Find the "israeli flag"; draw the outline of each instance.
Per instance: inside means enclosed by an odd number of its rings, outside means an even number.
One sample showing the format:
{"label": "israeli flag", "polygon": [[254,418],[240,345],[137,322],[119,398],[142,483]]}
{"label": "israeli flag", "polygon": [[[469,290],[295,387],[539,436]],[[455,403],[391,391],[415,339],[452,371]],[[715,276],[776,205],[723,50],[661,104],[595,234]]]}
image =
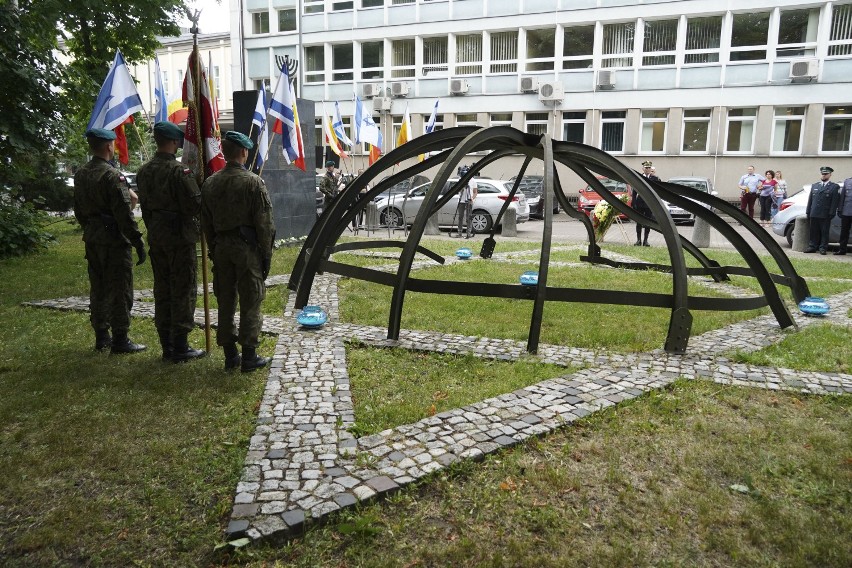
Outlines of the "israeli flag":
{"label": "israeli flag", "polygon": [[101,88],[92,113],[87,129],[100,128],[111,130],[124,123],[127,118],[133,114],[143,110],[142,102],[121,52],[117,51],[113,64]]}

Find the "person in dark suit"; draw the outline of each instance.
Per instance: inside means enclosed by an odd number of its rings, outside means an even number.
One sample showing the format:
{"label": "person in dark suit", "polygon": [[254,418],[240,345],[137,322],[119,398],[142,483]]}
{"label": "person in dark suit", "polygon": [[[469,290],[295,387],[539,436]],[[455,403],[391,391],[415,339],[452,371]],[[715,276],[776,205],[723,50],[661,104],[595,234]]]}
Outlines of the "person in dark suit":
{"label": "person in dark suit", "polygon": [[841,228],[839,240],[839,249],[833,254],[838,255],[845,255],[847,251],[850,233],[850,227],[852,227],[852,177],[845,180],[841,189],[838,204],[837,213],[841,219]]}
{"label": "person in dark suit", "polygon": [[839,185],[829,180],[834,169],[825,166],[820,168],[821,181],[812,184],[806,208],[806,215],[809,220],[809,246],[803,252],[808,253],[818,252],[824,256],[827,251],[830,223],[836,212],[838,206],[840,189]]}
{"label": "person in dark suit", "polygon": [[[645,216],[653,219],[651,211],[647,204],[634,187],[632,190],[632,207],[639,213]],[[650,226],[644,226],[637,221],[636,228],[637,239],[633,246],[650,246],[648,241],[650,230]],[[651,161],[645,161],[642,163],[643,169],[642,177],[655,181],[659,181],[658,177],[652,173],[653,165]],[[644,238],[641,237],[644,228]]]}

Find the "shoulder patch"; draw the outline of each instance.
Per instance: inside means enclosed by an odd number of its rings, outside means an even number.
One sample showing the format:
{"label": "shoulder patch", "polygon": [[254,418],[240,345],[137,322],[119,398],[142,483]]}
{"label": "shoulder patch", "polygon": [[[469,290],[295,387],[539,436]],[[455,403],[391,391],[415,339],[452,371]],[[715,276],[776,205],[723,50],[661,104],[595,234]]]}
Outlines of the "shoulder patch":
{"label": "shoulder patch", "polygon": [[187,168],[183,168],[183,174],[187,175],[192,174],[192,173],[191,169]]}

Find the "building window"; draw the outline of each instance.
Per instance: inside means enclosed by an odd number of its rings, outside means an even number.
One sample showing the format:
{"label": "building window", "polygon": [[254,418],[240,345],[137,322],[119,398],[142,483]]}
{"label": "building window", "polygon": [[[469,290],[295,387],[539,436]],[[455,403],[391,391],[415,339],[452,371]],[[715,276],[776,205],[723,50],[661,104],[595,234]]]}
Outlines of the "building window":
{"label": "building window", "polygon": [[829,45],[828,56],[852,55],[852,4],[845,4],[832,6],[832,18],[829,41]]}
{"label": "building window", "polygon": [[176,73],[177,77],[177,80],[176,85],[179,89],[183,87],[182,86],[184,81],[184,70],[180,69],[178,69]]}
{"label": "building window", "polygon": [[626,119],[626,111],[603,111],[601,121],[601,149],[608,152],[615,153],[624,153],[624,135]]}
{"label": "building window", "polygon": [[512,113],[510,112],[508,113],[492,113],[490,116],[490,126],[512,126]]}
{"label": "building window", "polygon": [[468,114],[457,114],[455,118],[456,118],[456,127],[469,126],[477,126],[477,113],[470,113]]}
{"label": "building window", "polygon": [[567,27],[564,30],[563,58],[562,69],[585,69],[592,68],[593,64],[594,33],[595,25]]}
{"label": "building window", "polygon": [[411,77],[415,77],[415,43],[414,39],[402,39],[400,40],[393,40],[391,44],[391,53],[392,59],[391,78]]}
{"label": "building window", "polygon": [[336,1],[332,3],[332,10],[335,11],[352,10],[354,6],[354,2],[350,0],[348,1]]}
{"label": "building window", "polygon": [[850,149],[850,139],[852,139],[852,105],[844,106],[826,106],[824,113],[823,130],[821,150],[824,152],[848,152]]}
{"label": "building window", "polygon": [[525,118],[525,132],[536,135],[546,135],[548,129],[549,113],[526,113]]}
{"label": "building window", "polygon": [[325,0],[303,0],[303,14],[321,13],[325,11]]}
{"label": "building window", "polygon": [[518,31],[509,31],[492,33],[490,39],[490,54],[492,62],[490,68],[490,73],[515,73],[517,69],[518,35]]}
{"label": "building window", "polygon": [[[323,126],[323,117],[315,117],[315,146],[321,148],[326,145],[326,143]],[[321,167],[320,164],[316,164],[316,167]],[[323,155],[323,162],[325,161],[325,157]]]}
{"label": "building window", "polygon": [[779,57],[813,56],[815,52],[819,19],[819,9],[789,10],[781,11],[778,35],[778,47],[775,54]]}
{"label": "building window", "polygon": [[279,32],[294,31],[297,29],[296,22],[297,21],[295,9],[284,9],[282,10],[278,10],[278,28]]}
{"label": "building window", "polygon": [[797,153],[800,151],[805,111],[805,107],[776,107],[774,110],[774,124],[772,144],[772,153],[785,153],[790,152]]}
{"label": "building window", "polygon": [[[437,114],[435,123],[432,132],[444,129],[443,128],[443,118],[444,118],[442,114]],[[423,126],[423,134],[426,134],[426,128],[428,124],[432,114],[427,114],[422,116]]]}
{"label": "building window", "polygon": [[671,20],[649,21],[644,22],[643,55],[643,65],[649,66],[662,65],[674,65],[678,27],[678,19]]}
{"label": "building window", "polygon": [[267,88],[266,87],[267,79],[263,78],[265,79],[253,79],[253,86],[254,90],[258,90]]}
{"label": "building window", "polygon": [[264,34],[269,33],[269,11],[264,11],[262,12],[256,12],[252,14],[252,30],[253,34]]}
{"label": "building window", "polygon": [[440,37],[424,38],[422,43],[423,49],[423,76],[445,76],[448,72],[448,37]]}
{"label": "building window", "polygon": [[586,113],[581,111],[579,112],[563,112],[563,140],[569,142],[584,143]]}
{"label": "building window", "polygon": [[380,7],[384,6],[384,0],[362,0],[361,3],[362,8]]}
{"label": "building window", "polygon": [[324,46],[315,46],[305,47],[305,83],[321,82],[325,82],[325,69]]}
{"label": "building window", "polygon": [[548,29],[534,29],[526,30],[526,71],[545,71],[554,69],[555,47],[555,28]]}
{"label": "building window", "polygon": [[691,152],[706,153],[708,149],[708,144],[711,116],[711,109],[684,109],[682,151],[685,153]]}
{"label": "building window", "polygon": [[766,60],[766,45],[768,36],[770,12],[749,12],[745,13],[733,14],[730,61]]}
{"label": "building window", "polygon": [[332,45],[332,81],[344,81],[353,79],[353,45],[350,43],[342,44]]}
{"label": "building window", "polygon": [[667,110],[643,110],[641,113],[641,127],[640,152],[645,153],[662,153],[665,149],[666,134],[667,114]]}
{"label": "building window", "polygon": [[687,19],[686,50],[684,62],[688,64],[715,63],[719,61],[719,51],[721,43],[722,16],[711,16],[709,17],[691,18]]}
{"label": "building window", "polygon": [[221,98],[220,93],[221,89],[220,88],[220,70],[219,66],[214,65],[212,68],[212,78],[216,96],[217,102]]}
{"label": "building window", "polygon": [[462,35],[456,36],[456,59],[457,63],[455,71],[456,75],[482,74],[482,34],[472,34],[470,35]]}
{"label": "building window", "polygon": [[365,42],[361,44],[361,79],[370,79],[383,78],[384,74],[384,41],[377,41],[375,42]]}
{"label": "building window", "polygon": [[415,3],[415,0],[392,0],[391,4],[394,5],[412,4]]}
{"label": "building window", "polygon": [[626,23],[609,24],[603,25],[603,43],[602,52],[604,56],[602,63],[602,67],[606,68],[613,67],[632,67],[633,63],[633,59],[635,26],[635,22],[624,22]]}
{"label": "building window", "polygon": [[726,147],[726,152],[752,152],[754,137],[754,129],[756,117],[756,108],[728,109]]}

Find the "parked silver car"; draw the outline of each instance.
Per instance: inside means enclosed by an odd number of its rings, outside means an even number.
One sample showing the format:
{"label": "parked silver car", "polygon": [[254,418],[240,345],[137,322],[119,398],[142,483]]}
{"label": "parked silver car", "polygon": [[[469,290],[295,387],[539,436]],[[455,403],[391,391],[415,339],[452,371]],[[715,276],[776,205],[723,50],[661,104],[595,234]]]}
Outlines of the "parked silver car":
{"label": "parked silver car", "polygon": [[[691,191],[706,193],[712,195],[718,195],[718,192],[714,191],[712,182],[709,178],[701,177],[684,176],[680,177],[674,177],[667,180],[670,183],[681,185],[688,189],[683,191],[683,196],[690,198]],[[667,202],[664,202],[668,209],[670,215],[675,223],[694,224],[695,220],[694,214]]]}
{"label": "parked silver car", "polygon": [[[475,233],[486,233],[490,231],[504,202],[508,199],[511,187],[507,182],[500,180],[476,178],[478,196],[474,202],[471,221]],[[412,224],[432,183],[426,183],[413,188],[403,195],[384,197],[376,201],[380,224],[385,226],[400,227]],[[460,196],[456,195],[436,213],[439,226],[448,227],[456,226],[458,221],[455,217]],[[517,223],[526,222],[529,218],[529,209],[526,198],[522,192],[518,192],[512,200],[509,207],[515,210]],[[445,194],[459,179],[452,179],[441,188],[441,195]]]}
{"label": "parked silver car", "polygon": [[[811,187],[810,185],[805,185],[801,190],[790,196],[781,203],[778,213],[772,219],[772,229],[775,234],[785,237],[789,245],[792,246],[795,221],[797,217],[804,216]],[[839,242],[840,227],[840,217],[835,215],[830,226],[829,237],[829,243],[834,244]]]}

